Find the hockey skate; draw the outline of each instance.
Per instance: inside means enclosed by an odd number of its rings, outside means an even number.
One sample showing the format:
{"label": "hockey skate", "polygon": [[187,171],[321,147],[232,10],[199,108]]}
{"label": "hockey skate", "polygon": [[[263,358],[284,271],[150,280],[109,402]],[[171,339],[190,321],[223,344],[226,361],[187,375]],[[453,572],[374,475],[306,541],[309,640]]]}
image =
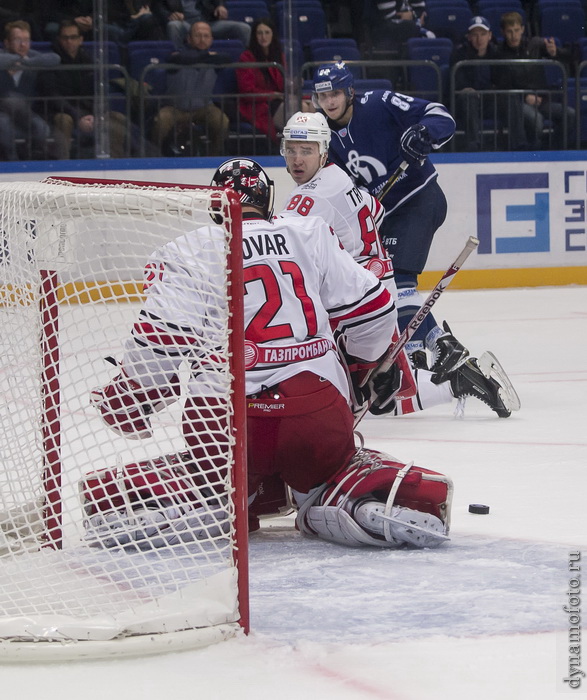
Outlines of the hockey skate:
{"label": "hockey skate", "polygon": [[443,327],[446,333],[435,340],[436,346],[432,366],[429,368],[432,373],[431,381],[435,384],[443,383],[449,379],[449,375],[466,362],[469,352],[452,334],[449,325],[444,320]]}
{"label": "hockey skate", "polygon": [[452,393],[456,399],[463,399],[470,396],[478,399],[487,405],[500,417],[506,418],[510,416],[512,411],[520,410],[520,400],[511,382],[502,366],[491,352],[486,352],[479,358],[470,358],[449,376]]}

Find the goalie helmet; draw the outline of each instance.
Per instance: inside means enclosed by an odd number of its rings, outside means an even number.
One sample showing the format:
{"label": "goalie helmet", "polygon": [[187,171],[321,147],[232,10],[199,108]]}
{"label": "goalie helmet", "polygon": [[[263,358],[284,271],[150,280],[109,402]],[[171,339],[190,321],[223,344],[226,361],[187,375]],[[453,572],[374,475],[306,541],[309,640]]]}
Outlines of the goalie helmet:
{"label": "goalie helmet", "polygon": [[297,141],[316,142],[319,144],[320,154],[327,154],[331,138],[331,131],[324,115],[320,113],[296,112],[288,121],[283,130],[283,137],[280,150],[282,156],[285,156],[285,143],[288,141]]}
{"label": "goalie helmet", "polygon": [[248,204],[262,209],[266,219],[272,219],[274,204],[274,183],[260,165],[252,160],[233,158],[222,163],[216,171],[210,185],[229,188],[237,193],[242,204]]}
{"label": "goalie helmet", "polygon": [[318,67],[313,80],[314,86],[313,102],[317,102],[315,98],[318,93],[340,90],[344,90],[348,99],[352,98],[354,94],[353,86],[354,82],[354,76],[343,61],[333,64],[325,64]]}

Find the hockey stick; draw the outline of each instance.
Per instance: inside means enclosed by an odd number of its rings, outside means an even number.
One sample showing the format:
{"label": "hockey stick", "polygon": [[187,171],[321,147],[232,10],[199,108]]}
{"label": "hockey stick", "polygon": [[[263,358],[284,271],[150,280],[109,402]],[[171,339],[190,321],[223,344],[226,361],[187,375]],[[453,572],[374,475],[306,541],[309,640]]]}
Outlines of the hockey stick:
{"label": "hockey stick", "polygon": [[377,195],[377,199],[380,203],[410,164],[406,161],[402,161],[398,167],[390,177],[381,192]]}
{"label": "hockey stick", "polygon": [[[476,237],[470,236],[463,249],[453,263],[447,270],[403,331],[395,344],[391,346],[379,365],[370,374],[367,379],[363,381],[363,385],[377,375],[389,370],[406,344],[413,336],[433,307],[442,293],[450,284],[457,273],[471,253],[479,245],[479,241]],[[356,427],[370,407],[372,402],[367,402],[355,416],[354,427]]]}

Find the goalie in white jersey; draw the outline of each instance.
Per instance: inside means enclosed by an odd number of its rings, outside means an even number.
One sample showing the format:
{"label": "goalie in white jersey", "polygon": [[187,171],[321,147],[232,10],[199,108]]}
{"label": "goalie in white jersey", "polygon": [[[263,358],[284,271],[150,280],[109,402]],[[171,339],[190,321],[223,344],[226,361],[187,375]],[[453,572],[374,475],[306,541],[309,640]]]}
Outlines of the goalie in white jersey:
{"label": "goalie in white jersey", "polygon": [[[328,162],[331,131],[324,114],[298,112],[289,119],[283,131],[281,153],[285,160],[287,169],[297,186],[288,196],[282,214],[290,213],[299,216],[321,216],[332,228],[343,246],[356,261],[371,271],[384,282],[394,299],[398,298],[392,263],[381,243],[378,228],[384,213],[383,205],[368,192],[357,187],[346,172],[336,164]],[[404,384],[398,394],[394,411],[396,415],[409,413],[472,396],[486,404],[501,417],[506,417],[519,406],[519,401],[503,369],[494,365],[496,359],[488,354],[478,359],[472,357],[438,383],[433,381],[434,373],[421,366],[415,369],[416,390],[408,385],[407,359],[402,365]]]}
{"label": "goalie in white jersey", "polygon": [[[355,448],[347,379],[336,348],[353,357],[358,367],[372,365],[386,352],[397,317],[394,301],[382,282],[351,259],[321,217],[272,219],[273,184],[259,165],[247,159],[231,159],[218,168],[212,184],[232,188],[243,204],[244,307],[249,497],[252,502],[263,479],[276,475],[292,488],[299,510],[297,520],[300,531],[351,546],[367,544],[388,547],[404,545],[435,546],[447,539],[451,491],[450,480],[429,470],[400,463],[384,454]],[[93,390],[91,400],[108,426],[129,439],[149,439],[151,416],[180,398],[178,375],[180,364],[189,363],[192,373],[183,409],[182,428],[192,463],[183,481],[200,470],[221,468],[212,449],[215,433],[226,432],[226,406],[214,406],[214,383],[200,381],[198,369],[213,353],[215,333],[220,333],[208,302],[205,254],[191,249],[189,233],[155,251],[147,267],[146,301],[127,341],[118,376],[104,388]],[[158,509],[156,494],[146,504],[137,502],[132,519],[111,511],[103,499],[88,520],[88,536],[109,547],[136,541],[156,547],[181,535],[179,520],[198,517],[197,487],[187,503],[185,493],[169,505],[177,480],[169,470],[159,471],[168,501]],[[398,390],[398,372],[393,369],[366,388],[385,406]],[[138,468],[133,471],[125,486],[124,503],[136,497],[135,481],[145,482]],[[90,501],[93,481],[82,483],[82,494]],[[208,335],[204,338],[194,330],[202,327],[202,318],[208,318]],[[223,242],[224,232],[218,228],[218,240]]]}

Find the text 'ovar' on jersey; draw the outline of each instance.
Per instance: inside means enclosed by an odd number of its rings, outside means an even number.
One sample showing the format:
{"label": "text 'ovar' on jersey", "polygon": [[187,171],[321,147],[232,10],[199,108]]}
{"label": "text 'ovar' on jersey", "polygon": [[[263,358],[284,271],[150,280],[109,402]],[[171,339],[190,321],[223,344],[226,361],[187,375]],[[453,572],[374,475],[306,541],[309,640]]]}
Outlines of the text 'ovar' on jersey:
{"label": "text 'ovar' on jersey", "polygon": [[243,238],[243,256],[244,260],[248,260],[256,256],[263,257],[290,255],[286,245],[286,240],[284,236],[278,233],[272,234],[265,233]]}

